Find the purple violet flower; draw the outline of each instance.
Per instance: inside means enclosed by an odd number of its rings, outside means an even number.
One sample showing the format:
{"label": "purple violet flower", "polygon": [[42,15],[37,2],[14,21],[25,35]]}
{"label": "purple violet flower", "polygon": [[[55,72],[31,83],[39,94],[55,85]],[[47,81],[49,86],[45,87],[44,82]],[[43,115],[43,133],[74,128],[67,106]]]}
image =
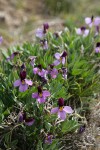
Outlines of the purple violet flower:
{"label": "purple violet flower", "polygon": [[89,29],[84,28],[86,27],[80,27],[82,28],[77,28],[75,29],[77,34],[79,35],[83,35],[83,37],[84,37],[88,36],[89,32]]}
{"label": "purple violet flower", "polygon": [[0,36],[0,43],[1,45],[3,41],[3,37],[1,36]]}
{"label": "purple violet flower", "polygon": [[47,144],[51,144],[52,142],[53,135],[47,135],[45,139],[45,143]]}
{"label": "purple violet flower", "polygon": [[32,86],[33,82],[30,80],[26,79],[26,70],[24,65],[22,65],[21,68],[20,75],[20,79],[16,80],[14,83],[14,87],[18,87],[19,85],[19,91],[22,92],[26,91],[28,88],[28,86]]}
{"label": "purple violet flower", "polygon": [[41,77],[41,82],[42,82],[41,86],[44,86],[46,83],[47,85],[48,79],[43,77],[42,79]]}
{"label": "purple violet flower", "polygon": [[95,38],[99,33],[100,31],[100,27],[98,26],[96,26]]}
{"label": "purple violet flower", "polygon": [[38,65],[38,67],[33,68],[33,72],[34,74],[38,74],[40,76],[44,78],[46,78],[47,72],[48,74],[47,70],[41,68],[43,67],[40,65]]}
{"label": "purple violet flower", "polygon": [[48,28],[49,30],[49,24],[48,23],[44,23],[43,25],[43,29],[44,35],[47,31]]}
{"label": "purple violet flower", "polygon": [[11,55],[11,57],[10,55],[7,59],[7,61],[13,60],[15,56],[16,56],[20,53],[16,51],[17,52],[13,52]]}
{"label": "purple violet flower", "polygon": [[67,68],[63,67],[62,68],[62,75],[65,80],[67,79]]}
{"label": "purple violet flower", "polygon": [[20,122],[24,122],[25,124],[25,125],[29,126],[33,125],[34,121],[35,121],[34,118],[28,117],[30,118],[26,118],[26,112],[20,112],[18,118],[19,123]]}
{"label": "purple violet flower", "polygon": [[95,26],[99,26],[100,24],[100,17],[95,17],[95,19],[93,15],[90,19],[89,17],[85,18],[85,22],[88,26],[89,24],[89,27]]}
{"label": "purple violet flower", "polygon": [[53,35],[55,39],[59,38],[59,33],[57,32],[56,31]]}
{"label": "purple violet flower", "polygon": [[100,24],[100,17],[95,17],[94,20],[94,26],[99,26]]}
{"label": "purple violet flower", "polygon": [[88,27],[92,27],[93,25],[94,17],[93,15],[90,19],[90,17],[86,17],[85,19],[85,23],[88,25],[90,26]]}
{"label": "purple violet flower", "polygon": [[23,112],[22,110],[20,113],[19,111],[18,118],[18,122],[23,122],[26,118],[26,112],[25,111]]}
{"label": "purple violet flower", "polygon": [[78,133],[80,133],[80,134],[84,132],[86,127],[85,123],[84,125],[80,126],[79,131],[78,129]]}
{"label": "purple violet flower", "polygon": [[36,37],[41,39],[42,38],[44,37],[43,29],[38,28],[36,31]]}
{"label": "purple violet flower", "polygon": [[48,45],[47,40],[43,39],[45,40],[41,40],[40,42],[44,50],[47,50],[48,49]]}
{"label": "purple violet flower", "polygon": [[55,69],[53,64],[52,64],[48,66],[50,66],[49,70],[48,68],[48,72],[51,76],[51,77],[55,79],[56,78],[58,74],[58,70],[56,68]]}
{"label": "purple violet flower", "polygon": [[31,56],[27,57],[29,58],[31,66],[34,67],[35,63],[36,56]]}
{"label": "purple violet flower", "polygon": [[40,85],[38,88],[38,92],[34,93],[32,93],[32,98],[38,99],[37,100],[40,104],[45,102],[46,98],[50,96],[50,92],[46,90],[43,91]]}
{"label": "purple violet flower", "polygon": [[69,114],[73,113],[73,111],[71,107],[69,106],[64,106],[64,99],[62,98],[60,98],[59,97],[58,102],[59,107],[52,108],[51,113],[52,114],[58,113],[58,118],[62,119],[60,120],[65,120],[66,118],[66,114],[68,113]]}
{"label": "purple violet flower", "polygon": [[48,23],[44,23],[43,25],[43,29],[38,28],[36,31],[36,37],[40,38],[41,39],[44,37],[47,31],[47,30],[49,27]]}
{"label": "purple violet flower", "polygon": [[25,120],[25,125],[30,126],[32,126],[35,121],[34,118],[28,118],[26,119]]}
{"label": "purple violet flower", "polygon": [[56,66],[60,64],[61,62],[64,66],[66,60],[67,52],[65,50],[64,52],[60,54],[61,53],[55,53],[55,58],[58,60],[55,60],[53,64]]}
{"label": "purple violet flower", "polygon": [[96,53],[100,53],[100,43],[99,41],[96,45],[95,52]]}

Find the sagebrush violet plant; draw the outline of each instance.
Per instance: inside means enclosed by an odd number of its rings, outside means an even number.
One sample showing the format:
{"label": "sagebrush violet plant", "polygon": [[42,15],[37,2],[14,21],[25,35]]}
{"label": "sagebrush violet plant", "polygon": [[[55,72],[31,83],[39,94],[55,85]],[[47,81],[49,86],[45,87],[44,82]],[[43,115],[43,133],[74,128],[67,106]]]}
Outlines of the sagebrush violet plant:
{"label": "sagebrush violet plant", "polygon": [[60,64],[60,63],[64,65],[66,61],[67,52],[65,51],[60,54],[61,53],[55,53],[55,55],[54,55],[57,60],[55,60],[53,64],[56,66]]}
{"label": "sagebrush violet plant", "polygon": [[33,73],[36,74],[38,74],[40,77],[45,78],[46,78],[46,76],[48,72],[47,70],[43,69],[41,64],[39,64],[38,67],[34,67],[33,69]]}
{"label": "sagebrush violet plant", "polygon": [[36,56],[31,56],[27,57],[29,58],[31,66],[34,67],[36,58]]}
{"label": "sagebrush violet plant", "polygon": [[85,23],[90,27],[95,26],[99,26],[100,24],[100,17],[96,17],[92,16],[90,19],[90,17],[86,17],[85,19]]}
{"label": "sagebrush violet plant", "polygon": [[20,79],[16,80],[14,83],[14,87],[19,87],[19,91],[22,92],[26,91],[28,88],[28,86],[32,86],[33,82],[30,80],[26,79],[26,71],[25,67],[23,67],[25,65],[20,66],[22,67],[20,72]]}
{"label": "sagebrush violet plant", "polygon": [[15,56],[16,56],[20,53],[16,51],[17,52],[13,52],[7,59],[7,61],[13,60]]}
{"label": "sagebrush violet plant", "polygon": [[90,19],[90,17],[86,17],[85,19],[85,23],[88,25],[90,26],[88,27],[92,27],[93,25],[94,17],[93,15]]}
{"label": "sagebrush violet plant", "polygon": [[[32,149],[36,150],[39,149],[48,150],[57,149],[62,149],[62,137],[64,140],[66,136],[67,138],[67,133],[76,134],[76,131],[82,133],[86,127],[84,127],[84,118],[86,122],[85,116],[87,113],[87,107],[90,103],[95,97],[94,95],[98,95],[100,87],[100,77],[98,69],[99,67],[99,52],[100,47],[99,38],[99,29],[96,38],[94,31],[95,27],[93,22],[93,28],[89,29],[89,36],[83,38],[85,28],[81,29],[82,36],[78,36],[75,31],[73,32],[67,28],[62,31],[53,33],[47,31],[49,27],[46,22],[41,30],[41,31],[36,39],[32,44],[25,42],[23,45],[10,48],[5,52],[3,51],[4,60],[1,60],[0,65],[0,119],[1,123],[0,136],[0,147],[3,149],[15,149],[28,150]],[[19,87],[19,91],[13,88],[12,81],[14,82],[14,86]],[[16,82],[15,80],[18,76],[19,73],[19,78]],[[18,57],[15,57],[17,52],[19,53]],[[8,60],[12,61],[7,61],[7,56],[9,56]],[[48,43],[43,42],[48,40]],[[8,128],[5,131],[5,126]],[[84,117],[80,117],[84,114]],[[94,17],[92,21],[94,22]],[[48,51],[47,48],[48,45]]]}
{"label": "sagebrush violet plant", "polygon": [[61,68],[62,70],[62,75],[65,80],[67,79],[67,68],[63,67]]}
{"label": "sagebrush violet plant", "polygon": [[32,98],[38,99],[37,100],[40,104],[45,102],[48,96],[49,97],[50,96],[50,92],[46,90],[42,90],[42,87],[40,86],[38,86],[38,92],[34,93],[32,93]]}
{"label": "sagebrush violet plant", "polygon": [[45,143],[47,144],[51,144],[52,142],[53,135],[47,135],[45,139]]}
{"label": "sagebrush violet plant", "polygon": [[44,50],[48,50],[48,43],[46,39],[40,41],[41,45]]}
{"label": "sagebrush violet plant", "polygon": [[51,114],[53,114],[57,113],[58,114],[58,118],[62,119],[60,120],[65,120],[66,118],[66,114],[68,113],[69,114],[73,113],[73,111],[71,107],[69,106],[64,106],[64,99],[63,98],[59,98],[58,101],[58,103],[59,107],[52,108],[51,110]]}
{"label": "sagebrush violet plant", "polygon": [[52,76],[50,77],[55,79],[56,78],[58,74],[58,71],[55,67],[54,69],[54,64],[50,64],[49,66],[48,73],[49,74]]}
{"label": "sagebrush violet plant", "polygon": [[100,42],[97,42],[95,49],[95,53],[100,53]]}
{"label": "sagebrush violet plant", "polygon": [[32,126],[35,121],[34,118],[30,117],[27,118],[26,116],[26,112],[20,112],[18,116],[18,121],[21,122],[25,123],[25,125],[30,126]]}
{"label": "sagebrush violet plant", "polygon": [[43,25],[43,29],[38,28],[36,31],[36,37],[40,38],[40,39],[44,38],[44,37],[46,33],[49,28],[49,27],[48,23],[44,23]]}
{"label": "sagebrush violet plant", "polygon": [[89,32],[89,29],[85,29],[87,28],[83,26],[84,27],[78,28],[75,29],[77,34],[79,35],[83,35],[83,37],[84,37],[88,36]]}

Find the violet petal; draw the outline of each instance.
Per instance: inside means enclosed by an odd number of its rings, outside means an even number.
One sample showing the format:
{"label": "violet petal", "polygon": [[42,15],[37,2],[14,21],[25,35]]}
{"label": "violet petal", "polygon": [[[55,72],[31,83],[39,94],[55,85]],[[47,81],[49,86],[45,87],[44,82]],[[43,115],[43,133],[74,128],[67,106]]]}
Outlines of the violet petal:
{"label": "violet petal", "polygon": [[62,119],[60,120],[65,120],[66,118],[66,112],[64,111],[58,111],[58,118]]}
{"label": "violet petal", "polygon": [[26,91],[28,89],[28,85],[26,84],[21,84],[19,87],[19,91],[22,92]]}
{"label": "violet petal", "polygon": [[19,79],[14,82],[14,87],[20,86],[21,82],[21,80]]}
{"label": "violet petal", "polygon": [[38,98],[38,93],[32,93],[32,98]]}
{"label": "violet petal", "polygon": [[58,112],[59,108],[57,107],[51,109],[51,114],[54,114]]}
{"label": "violet petal", "polygon": [[72,112],[73,114],[73,111],[71,107],[69,106],[64,106],[63,110],[67,113],[71,114]]}

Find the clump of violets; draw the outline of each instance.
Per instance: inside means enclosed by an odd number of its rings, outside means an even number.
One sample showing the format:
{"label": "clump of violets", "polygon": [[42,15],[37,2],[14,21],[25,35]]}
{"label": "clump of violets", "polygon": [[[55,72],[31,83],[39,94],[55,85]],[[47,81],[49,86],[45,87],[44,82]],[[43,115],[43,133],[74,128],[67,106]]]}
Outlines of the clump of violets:
{"label": "clump of violets", "polygon": [[95,49],[95,53],[100,53],[100,42],[97,42]]}
{"label": "clump of violets", "polygon": [[38,74],[40,77],[45,78],[46,78],[47,72],[47,70],[43,69],[41,64],[39,64],[38,67],[33,68],[33,72],[34,74]]}
{"label": "clump of violets", "polygon": [[32,98],[38,99],[37,100],[40,104],[45,102],[48,96],[49,97],[50,96],[50,92],[46,90],[42,90],[42,87],[40,86],[38,86],[37,90],[38,88],[38,92],[34,93],[32,93]]}
{"label": "clump of violets", "polygon": [[16,56],[20,53],[16,51],[17,52],[13,52],[7,59],[7,61],[13,60],[15,56]]}
{"label": "clump of violets", "polygon": [[58,74],[58,71],[55,67],[54,69],[54,64],[50,64],[49,66],[48,73],[49,74],[52,76],[50,77],[55,79],[56,78]]}
{"label": "clump of violets", "polygon": [[45,139],[45,143],[47,144],[51,144],[52,142],[53,135],[47,135]]}
{"label": "clump of violets", "polygon": [[87,28],[83,26],[84,27],[78,28],[75,29],[77,34],[80,35],[82,35],[84,37],[88,36],[89,32],[89,29],[85,29]]}
{"label": "clump of violets", "polygon": [[95,27],[95,37],[99,34],[100,28],[100,17],[96,17],[92,16],[91,18],[87,17],[86,19],[85,17],[85,22],[91,29],[91,27]]}
{"label": "clump of violets", "polygon": [[0,36],[0,43],[1,45],[3,41],[3,37],[1,36]]}
{"label": "clump of violets", "polygon": [[18,122],[24,122],[26,124],[24,125],[31,126],[32,126],[35,120],[33,119],[35,118],[29,117],[27,119],[26,114],[26,112],[20,112],[18,115]]}
{"label": "clump of violets", "polygon": [[19,91],[22,92],[26,91],[28,88],[28,86],[32,86],[33,82],[30,80],[26,79],[26,68],[24,63],[21,67],[20,75],[20,79],[16,80],[14,83],[14,87],[19,87]]}
{"label": "clump of violets", "polygon": [[60,54],[61,53],[55,53],[55,55],[54,55],[57,60],[55,60],[53,64],[56,66],[60,64],[60,63],[64,65],[66,61],[67,52],[65,51]]}
{"label": "clump of violets", "polygon": [[43,29],[38,28],[36,31],[36,37],[40,38],[41,39],[44,37],[47,32],[47,31],[49,28],[49,24],[48,23],[44,23],[43,25]]}
{"label": "clump of violets", "polygon": [[66,114],[69,113],[67,114],[72,114],[73,112],[72,108],[69,106],[64,106],[64,99],[63,98],[59,98],[58,101],[58,105],[59,107],[52,108],[51,110],[51,114],[53,114],[57,113],[58,114],[58,118],[62,119],[60,120],[65,120],[66,118]]}

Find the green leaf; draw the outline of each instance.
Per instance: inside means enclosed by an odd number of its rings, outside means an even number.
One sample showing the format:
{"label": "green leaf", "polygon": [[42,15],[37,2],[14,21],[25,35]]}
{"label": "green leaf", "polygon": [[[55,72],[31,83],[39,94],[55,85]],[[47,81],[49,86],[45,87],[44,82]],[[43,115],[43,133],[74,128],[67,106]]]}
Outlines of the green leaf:
{"label": "green leaf", "polygon": [[78,122],[74,120],[69,120],[65,121],[62,125],[62,131],[63,133],[67,133],[73,131],[75,131],[79,126]]}

